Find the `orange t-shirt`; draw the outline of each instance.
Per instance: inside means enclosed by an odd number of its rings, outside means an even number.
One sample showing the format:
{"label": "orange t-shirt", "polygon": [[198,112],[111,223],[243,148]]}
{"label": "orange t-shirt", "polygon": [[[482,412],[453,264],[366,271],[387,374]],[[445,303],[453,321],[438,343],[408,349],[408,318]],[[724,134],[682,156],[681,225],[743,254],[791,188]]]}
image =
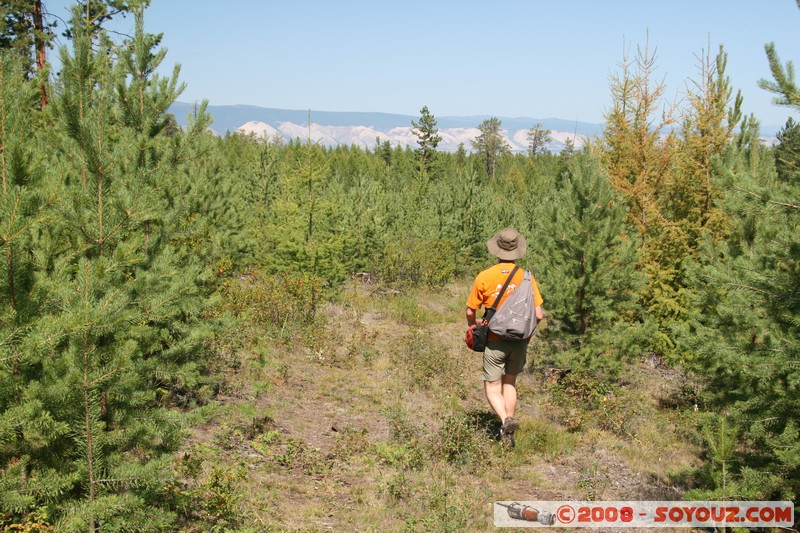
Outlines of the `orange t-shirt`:
{"label": "orange t-shirt", "polygon": [[[474,282],[466,304],[470,309],[479,310],[482,306],[486,309],[491,307],[515,265],[511,263],[499,263],[478,274]],[[514,276],[498,305],[498,310],[506,299],[524,279],[524,269],[520,268]],[[534,294],[534,302],[537,307],[541,306],[543,302],[536,280],[532,277],[531,281]],[[497,337],[490,333],[489,339],[494,341]]]}

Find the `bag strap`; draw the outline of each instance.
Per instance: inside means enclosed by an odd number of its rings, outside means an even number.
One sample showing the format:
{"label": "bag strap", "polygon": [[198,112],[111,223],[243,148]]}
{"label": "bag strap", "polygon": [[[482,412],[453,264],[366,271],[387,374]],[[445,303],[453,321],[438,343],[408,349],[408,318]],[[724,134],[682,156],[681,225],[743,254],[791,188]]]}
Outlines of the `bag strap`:
{"label": "bag strap", "polygon": [[487,323],[492,317],[497,309],[498,304],[500,300],[505,293],[511,281],[516,273],[519,269],[519,265],[515,265],[498,295],[493,304],[484,314],[483,318]]}

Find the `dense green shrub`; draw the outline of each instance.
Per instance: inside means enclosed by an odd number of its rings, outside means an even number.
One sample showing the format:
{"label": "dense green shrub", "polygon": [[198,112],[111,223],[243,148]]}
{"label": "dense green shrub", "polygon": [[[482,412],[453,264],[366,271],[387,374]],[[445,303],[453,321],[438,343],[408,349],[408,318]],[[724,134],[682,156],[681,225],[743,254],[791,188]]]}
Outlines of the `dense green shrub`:
{"label": "dense green shrub", "polygon": [[387,244],[377,270],[378,279],[387,283],[400,283],[433,287],[440,287],[452,280],[456,269],[457,254],[455,244],[449,240],[434,238],[423,239],[417,238],[399,239]]}

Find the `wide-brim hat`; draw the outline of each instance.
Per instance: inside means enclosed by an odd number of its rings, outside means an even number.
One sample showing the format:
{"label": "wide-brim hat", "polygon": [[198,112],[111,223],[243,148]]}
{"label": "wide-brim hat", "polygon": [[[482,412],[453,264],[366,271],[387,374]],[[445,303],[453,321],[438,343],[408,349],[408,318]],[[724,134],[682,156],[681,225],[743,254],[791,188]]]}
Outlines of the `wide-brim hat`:
{"label": "wide-brim hat", "polygon": [[509,227],[502,230],[490,238],[487,242],[488,252],[502,260],[517,260],[524,256],[527,246],[525,238],[517,232],[517,230]]}

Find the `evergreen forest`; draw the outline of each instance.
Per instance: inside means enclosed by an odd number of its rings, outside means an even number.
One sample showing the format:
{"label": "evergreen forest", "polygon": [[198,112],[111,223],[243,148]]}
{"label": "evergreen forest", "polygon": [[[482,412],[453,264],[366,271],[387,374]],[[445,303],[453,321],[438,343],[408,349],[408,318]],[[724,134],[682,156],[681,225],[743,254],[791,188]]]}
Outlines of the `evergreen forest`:
{"label": "evergreen forest", "polygon": [[[413,127],[419,146],[324,147],[308,139],[266,139],[234,133],[215,135],[202,101],[182,128],[168,110],[185,89],[177,67],[166,77],[161,36],[147,33],[143,6],[136,2],[93,0],[75,3],[66,47],[52,47],[54,30],[41,16],[41,2],[5,1],[0,53],[0,526],[6,531],[492,530],[487,504],[493,499],[623,499],[800,500],[800,125],[789,117],[772,146],[760,140],[759,125],[726,76],[726,50],[705,50],[680,106],[668,104],[657,71],[657,58],[645,44],[623,60],[610,82],[605,131],[597,138],[554,154],[542,149],[545,132],[532,125],[530,151],[512,154],[503,143],[500,119],[485,120],[474,143],[453,153],[439,151],[435,115],[425,106]],[[529,241],[522,265],[534,271],[545,300],[545,318],[529,348],[529,367],[520,391],[523,413],[517,450],[500,450],[479,381],[480,362],[463,344],[465,298],[475,273],[491,264],[485,241],[506,225],[516,227]],[[652,475],[652,482],[673,492],[645,492],[614,485],[614,476],[601,474],[607,449],[639,451],[625,469],[644,472],[667,440],[685,451],[686,457]],[[764,59],[774,77],[761,83],[787,109],[800,110],[793,68],[768,44]],[[586,460],[570,489],[559,492],[543,479],[520,475],[533,456],[561,465]],[[122,15],[136,20],[133,36],[108,33],[106,22]],[[291,518],[274,510],[316,498],[326,503]],[[485,489],[515,477],[532,491],[519,495]],[[301,439],[310,419],[324,420],[326,441]],[[293,395],[317,401],[302,412]],[[45,52],[60,57],[58,73],[44,58]],[[336,416],[326,402],[351,411]],[[381,476],[374,484],[355,479]]]}

